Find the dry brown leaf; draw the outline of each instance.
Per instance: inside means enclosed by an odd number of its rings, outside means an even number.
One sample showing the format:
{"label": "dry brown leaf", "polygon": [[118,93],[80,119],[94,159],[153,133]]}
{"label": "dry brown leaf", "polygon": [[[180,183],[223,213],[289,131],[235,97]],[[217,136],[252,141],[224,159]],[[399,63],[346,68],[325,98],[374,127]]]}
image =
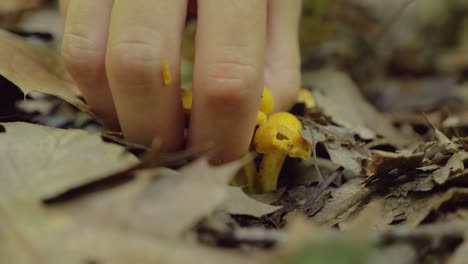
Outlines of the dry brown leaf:
{"label": "dry brown leaf", "polygon": [[103,142],[99,134],[93,134],[80,130],[63,130],[25,123],[1,123],[7,132],[0,133],[0,157],[0,174],[2,185],[8,185],[8,190],[1,190],[7,192],[12,191],[39,200],[50,198],[69,189],[107,176],[137,163],[137,158],[127,152],[122,146]]}
{"label": "dry brown leaf", "polygon": [[466,239],[467,235],[467,230],[465,230],[465,240],[456,250],[446,263],[449,264],[465,264],[468,258],[468,240]]}
{"label": "dry brown leaf", "polygon": [[91,114],[90,107],[80,99],[78,89],[67,73],[57,53],[50,49],[43,47],[35,46],[12,34],[0,29],[0,57],[9,59],[0,60],[0,74],[15,84],[26,94],[30,92],[35,91],[52,95],[59,97],[78,108],[82,111]]}
{"label": "dry brown leaf", "polygon": [[43,0],[4,0],[0,1],[0,13],[13,13],[22,11],[38,7],[45,1]]}
{"label": "dry brown leaf", "polygon": [[323,110],[326,115],[330,116],[335,123],[353,130],[363,139],[374,139],[377,134],[382,135],[388,139],[393,144],[397,146],[403,146],[409,144],[414,143],[415,139],[413,135],[404,135],[393,127],[389,119],[381,113],[380,113],[368,102],[362,97],[357,86],[346,74],[334,70],[326,69],[315,72],[307,73],[303,75],[303,82],[317,89],[319,91],[314,93],[318,106]]}
{"label": "dry brown leaf", "polygon": [[[28,226],[24,225],[14,231],[15,226],[7,226],[15,234],[10,237],[0,237],[0,252],[7,252],[6,256],[1,253],[0,258],[1,263],[23,263],[27,264],[44,263],[123,263],[160,263],[183,264],[188,262],[213,264],[218,263],[262,263],[263,256],[258,254],[247,255],[218,249],[212,249],[186,242],[165,240],[116,228],[105,223],[95,226],[80,222],[71,215],[48,215],[47,218],[33,219],[39,221],[31,221]],[[17,251],[7,251],[13,249]]]}
{"label": "dry brown leaf", "polygon": [[324,145],[332,161],[336,164],[342,166],[346,169],[354,173],[354,175],[361,175],[362,169],[362,162],[368,159],[371,155],[370,151],[359,145],[354,138],[355,134],[351,129],[332,125],[328,125],[310,124],[306,123],[305,128],[302,134],[305,139],[312,145],[316,144],[320,142]]}
{"label": "dry brown leaf", "polygon": [[227,186],[229,181],[242,165],[242,161],[217,167],[211,167],[205,159],[201,159],[177,171],[166,169],[154,169],[137,172],[137,179],[118,188],[113,188],[103,191],[90,194],[70,202],[49,206],[50,213],[73,215],[82,222],[87,223],[103,224],[119,226],[123,229],[128,228],[135,231],[153,235],[159,238],[172,239],[178,238],[191,227],[214,210],[224,210],[231,214],[239,214],[259,217],[271,213],[279,208],[258,202],[250,198],[239,188]]}
{"label": "dry brown leaf", "polygon": [[450,175],[462,172],[465,168],[464,165],[464,161],[468,159],[468,152],[460,152],[456,153],[450,158],[445,166],[435,171],[434,170],[433,177],[434,181],[440,185],[445,183],[449,178]]}
{"label": "dry brown leaf", "polygon": [[[206,248],[187,242],[163,239],[167,235],[177,237],[191,225],[197,222],[197,218],[209,213],[228,197],[227,182],[240,166],[240,162],[221,167],[211,168],[205,160],[197,162],[177,173],[171,170],[159,170],[162,175],[156,178],[155,171],[150,171],[131,182],[70,200],[52,203],[46,206],[41,204],[44,185],[48,184],[47,179],[54,171],[48,171],[48,165],[61,166],[54,161],[65,163],[80,161],[86,155],[70,147],[70,155],[65,159],[56,159],[47,154],[51,151],[61,153],[61,147],[66,146],[63,141],[69,139],[85,147],[90,158],[95,158],[92,153],[98,148],[92,148],[93,144],[86,144],[76,135],[77,131],[60,130],[19,123],[2,124],[6,129],[6,133],[0,133],[0,145],[5,146],[1,165],[0,206],[0,263],[87,263],[91,262],[106,263],[169,263],[180,264],[189,262],[200,263],[258,263],[262,258],[256,255],[242,255],[238,253]],[[36,173],[28,173],[25,167],[37,163],[43,167],[34,167]],[[112,153],[99,152],[103,159],[113,159]],[[79,173],[86,173],[86,164],[82,164],[81,169],[74,169]],[[27,155],[23,158],[24,164],[14,158],[22,154]],[[29,129],[32,134],[27,138],[23,137]],[[21,146],[25,146],[30,153],[23,152]],[[67,170],[61,169],[62,175],[66,175]],[[111,144],[99,142],[107,147]],[[82,132],[88,138],[94,137]],[[102,162],[102,166],[110,166]],[[39,158],[36,153],[42,154]]]}
{"label": "dry brown leaf", "polygon": [[340,187],[330,193],[331,198],[317,214],[312,217],[312,221],[323,224],[332,219],[337,215],[341,214],[335,212],[340,209],[340,205],[346,201],[351,197],[357,193],[362,190],[361,179],[352,179]]}
{"label": "dry brown leaf", "polygon": [[393,170],[398,169],[406,170],[421,167],[424,156],[424,153],[406,153],[408,152],[397,153],[381,151],[372,151],[373,155],[370,161],[365,168],[366,175],[369,177],[368,181],[374,180],[376,176],[377,177],[384,177]]}
{"label": "dry brown leaf", "polygon": [[236,162],[227,165],[216,167],[210,166],[206,159],[201,159],[177,171],[166,169],[153,169],[137,172],[137,179],[117,188],[111,188],[104,191],[92,193],[71,201],[50,206],[49,209],[51,213],[73,215],[82,222],[96,225],[105,224],[127,229],[165,239],[175,239],[180,237],[183,233],[226,201],[229,197],[228,182],[241,166],[243,162]]}
{"label": "dry brown leaf", "polygon": [[233,264],[244,263],[248,264],[263,263],[264,256],[257,254],[252,254],[248,255],[221,249],[215,249],[187,243],[155,239],[143,236],[136,236],[133,234],[105,228],[104,226],[97,228],[89,228],[85,229],[81,228],[63,230],[63,236],[60,243],[50,244],[43,250],[45,258],[43,263],[59,264],[66,263],[114,263],[118,264],[139,263],[143,264],[148,263],[182,264],[191,263],[218,264],[220,263]]}
{"label": "dry brown leaf", "polygon": [[237,187],[228,187],[228,196],[226,201],[218,208],[225,211],[230,214],[237,215],[247,215],[257,217],[261,217],[268,214],[272,213],[282,207],[277,206],[273,206],[259,202],[260,201],[255,200],[244,193],[242,189]]}
{"label": "dry brown leaf", "polygon": [[442,218],[443,218],[447,211],[457,211],[455,210],[461,206],[459,205],[466,203],[468,200],[468,188],[452,188],[445,192],[446,193],[441,193],[436,196],[438,197],[430,206],[430,211],[427,215],[426,219],[430,218],[431,222],[436,222]]}
{"label": "dry brown leaf", "polygon": [[386,202],[386,199],[377,199],[368,204],[365,205],[362,210],[351,216],[341,221],[339,224],[340,229],[345,231],[348,230],[362,231],[366,232],[371,231],[379,231],[388,229],[393,221],[395,217],[393,210],[399,205],[394,203],[392,204]]}

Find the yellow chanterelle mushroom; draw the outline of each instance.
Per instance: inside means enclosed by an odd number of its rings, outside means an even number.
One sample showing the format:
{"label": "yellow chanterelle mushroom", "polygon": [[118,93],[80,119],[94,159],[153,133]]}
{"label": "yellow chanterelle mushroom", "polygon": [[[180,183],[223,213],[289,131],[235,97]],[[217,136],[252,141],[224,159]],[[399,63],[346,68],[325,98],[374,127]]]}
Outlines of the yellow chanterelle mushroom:
{"label": "yellow chanterelle mushroom", "polygon": [[316,102],[314,97],[310,91],[306,89],[302,88],[299,92],[298,97],[296,101],[298,103],[303,103],[306,107],[307,108],[312,108],[316,107]]}
{"label": "yellow chanterelle mushroom", "polygon": [[259,126],[254,136],[254,145],[257,152],[263,154],[263,157],[257,175],[257,180],[258,184],[257,189],[261,192],[267,192],[276,190],[277,186],[278,177],[284,162],[287,156],[304,159],[309,159],[311,155],[311,146],[301,135],[303,128],[302,124],[298,118],[291,114],[286,112],[280,112],[271,115],[264,124]]}
{"label": "yellow chanterelle mushroom", "polygon": [[274,107],[274,99],[272,94],[269,88],[265,85],[263,90],[262,97],[260,102],[259,111],[257,115],[256,125],[258,126],[266,122],[268,114],[272,112]]}

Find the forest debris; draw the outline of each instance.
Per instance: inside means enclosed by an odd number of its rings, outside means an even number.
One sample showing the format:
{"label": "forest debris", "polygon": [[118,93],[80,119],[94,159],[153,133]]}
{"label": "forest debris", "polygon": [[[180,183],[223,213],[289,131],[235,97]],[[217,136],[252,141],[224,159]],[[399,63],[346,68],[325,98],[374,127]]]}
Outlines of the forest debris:
{"label": "forest debris", "polygon": [[109,225],[114,225],[123,229],[128,229],[166,239],[175,239],[179,237],[203,217],[207,215],[224,203],[229,196],[229,188],[227,184],[231,178],[241,166],[243,162],[237,162],[219,167],[210,167],[206,159],[201,159],[177,171],[165,169],[150,169],[137,172],[137,178],[133,181],[115,188],[111,188],[83,196],[71,201],[50,205],[47,210],[59,213],[66,212],[83,222],[98,223],[105,221]]}
{"label": "forest debris", "polygon": [[462,172],[465,168],[464,163],[465,160],[468,160],[468,152],[458,152],[451,156],[446,165],[438,170],[434,171],[433,176],[434,181],[438,184],[444,184],[449,178],[449,176],[458,173]]}
{"label": "forest debris", "polygon": [[247,215],[257,217],[261,217],[265,215],[269,214],[281,208],[282,207],[268,205],[260,202],[248,196],[243,192],[241,188],[235,187],[228,187],[227,190],[228,194],[226,200],[218,209],[223,210],[230,214],[239,215]]}
{"label": "forest debris", "polygon": [[384,198],[380,198],[382,199],[377,199],[365,205],[360,211],[355,214],[352,214],[348,217],[339,223],[340,230],[368,231],[385,230],[389,228],[391,223],[393,222],[396,216],[393,210],[398,207],[399,203],[396,201],[389,203],[390,200]]}
{"label": "forest debris", "polygon": [[397,153],[373,150],[372,153],[373,155],[370,162],[368,164],[364,169],[365,173],[368,177],[367,182],[372,181],[378,178],[387,176],[388,173],[394,170],[399,169],[405,171],[414,168],[421,167],[422,162],[425,154],[421,152],[417,153],[409,153],[407,152]]}
{"label": "forest debris", "polygon": [[468,200],[468,188],[457,187],[448,190],[447,192],[440,194],[436,201],[431,204],[430,211],[425,219],[428,222],[437,222],[444,218],[445,214],[449,211],[458,210],[464,202],[465,204]]}
{"label": "forest debris", "polygon": [[341,165],[338,169],[329,176],[320,184],[318,189],[313,193],[313,195],[308,198],[305,202],[303,206],[303,211],[308,211],[315,202],[324,191],[324,190],[328,188],[331,183],[341,174],[344,169]]}
{"label": "forest debris", "polygon": [[355,140],[354,136],[356,135],[351,129],[344,127],[339,127],[331,124],[325,125],[314,123],[310,122],[305,122],[305,129],[303,132],[303,136],[311,145],[319,143],[323,143],[332,161],[336,164],[344,167],[354,173],[354,175],[361,175],[363,161],[368,159],[371,155],[370,151],[366,149]]}
{"label": "forest debris", "polygon": [[[208,264],[223,263],[231,264],[244,263],[248,264],[261,263],[264,257],[258,254],[242,254],[221,249],[214,249],[185,242],[156,239],[142,235],[137,235],[117,229],[108,228],[104,225],[95,227],[81,228],[78,226],[69,226],[65,229],[60,229],[53,233],[54,237],[61,238],[41,246],[42,252],[41,259],[45,263],[57,264],[66,263],[114,263],[118,264],[135,263],[156,263],[179,264],[187,263],[188,259],[191,263],[204,263]],[[28,263],[38,263],[38,258],[34,261]]]}
{"label": "forest debris", "polygon": [[465,264],[467,259],[468,259],[468,240],[466,239],[468,230],[468,228],[463,229],[465,230],[455,230],[458,231],[458,234],[464,234],[465,238],[464,242],[456,249],[454,253],[449,259],[446,264]]}
{"label": "forest debris", "polygon": [[[449,223],[441,223],[420,225],[416,227],[396,226],[383,232],[373,233],[373,240],[383,249],[400,245],[406,245],[411,247],[414,251],[414,253],[418,253],[418,258],[410,262],[403,262],[406,263],[439,263],[444,259],[443,263],[451,263],[446,261],[447,259],[454,251],[463,250],[463,244],[461,245],[466,235],[467,225],[463,222],[453,222]],[[466,258],[465,260],[458,263],[466,263]],[[402,252],[394,257],[396,257],[404,252]]]}
{"label": "forest debris", "polygon": [[19,123],[1,123],[7,132],[0,133],[1,156],[5,158],[0,159],[0,174],[3,179],[2,186],[12,184],[5,192],[13,191],[22,192],[29,197],[40,200],[52,197],[70,188],[107,176],[137,163],[137,158],[124,150],[126,149],[118,145],[103,142],[99,134],[93,134],[80,130],[64,130],[17,122]]}
{"label": "forest debris", "polygon": [[368,188],[363,188],[360,179],[354,179],[349,181],[343,185],[339,188],[331,192],[330,194],[333,198],[327,202],[321,210],[315,215],[312,218],[313,221],[322,225],[331,226],[335,224],[335,219],[347,211],[353,208],[357,204],[361,202],[367,198],[371,194],[373,190]]}
{"label": "forest debris", "polygon": [[[39,183],[32,185],[27,182],[30,175],[17,174],[13,175],[0,173],[11,177],[3,178],[0,187],[0,215],[3,219],[0,224],[0,251],[8,254],[0,254],[0,262],[11,263],[76,263],[84,261],[122,263],[136,262],[141,263],[186,263],[187,259],[200,263],[247,263],[258,263],[259,257],[251,255],[247,257],[236,253],[205,248],[191,243],[180,241],[180,236],[201,217],[215,208],[227,196],[228,180],[242,164],[240,162],[216,168],[210,167],[206,160],[201,160],[177,173],[166,169],[158,172],[163,174],[154,179],[154,170],[148,171],[132,182],[112,187],[69,201],[42,206],[40,198],[34,195],[34,187],[43,186]],[[7,134],[11,129],[7,126]]]}
{"label": "forest debris", "polygon": [[315,88],[317,92],[313,92],[318,105],[324,112],[324,113],[332,119],[334,123],[353,130],[363,139],[373,139],[378,135],[383,135],[393,144],[400,147],[414,142],[414,135],[403,135],[399,130],[395,129],[388,118],[378,111],[368,102],[364,99],[355,83],[344,73],[328,69],[307,73],[303,75],[303,82]]}

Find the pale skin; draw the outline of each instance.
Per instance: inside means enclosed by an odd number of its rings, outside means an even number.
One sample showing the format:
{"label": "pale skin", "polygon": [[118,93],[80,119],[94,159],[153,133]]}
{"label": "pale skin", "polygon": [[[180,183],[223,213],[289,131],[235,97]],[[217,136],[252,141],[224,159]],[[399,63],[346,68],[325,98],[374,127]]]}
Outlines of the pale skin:
{"label": "pale skin", "polygon": [[[193,76],[193,105],[187,139],[184,138],[184,119],[180,95],[180,63],[182,36],[189,0],[61,0],[61,9],[65,22],[62,55],[66,68],[77,83],[84,97],[94,111],[112,128],[121,128],[127,140],[148,146],[156,138],[160,139],[164,151],[180,151],[188,141],[188,146],[213,146],[212,157],[214,163],[231,161],[241,157],[247,152],[253,133],[258,109],[264,83],[270,87],[275,98],[275,111],[287,110],[294,102],[300,87],[300,59],[298,43],[298,23],[302,0],[198,0],[198,14],[195,62]],[[165,59],[169,62],[173,80],[169,86],[164,85],[160,66]]]}

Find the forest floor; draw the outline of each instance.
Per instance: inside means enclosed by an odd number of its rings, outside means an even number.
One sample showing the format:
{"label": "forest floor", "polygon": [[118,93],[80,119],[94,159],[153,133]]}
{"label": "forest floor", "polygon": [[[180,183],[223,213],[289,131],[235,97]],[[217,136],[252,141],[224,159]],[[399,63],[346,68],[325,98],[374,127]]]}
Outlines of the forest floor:
{"label": "forest floor", "polygon": [[[458,0],[339,1],[305,0],[301,25],[302,73],[303,87],[312,92],[317,104],[311,108],[300,102],[291,110],[305,124],[302,136],[314,149],[310,160],[287,159],[281,173],[278,191],[255,195],[227,183],[242,170],[245,160],[212,168],[204,158],[195,158],[200,150],[190,149],[180,153],[166,154],[126,142],[119,133],[105,130],[82,99],[75,84],[66,73],[56,51],[60,41],[60,19],[56,6],[49,1],[24,0],[0,2],[0,88],[0,263],[255,263],[344,263],[467,263],[468,251],[468,4]],[[190,87],[195,20],[189,20],[187,25],[183,67],[183,88]]]}

